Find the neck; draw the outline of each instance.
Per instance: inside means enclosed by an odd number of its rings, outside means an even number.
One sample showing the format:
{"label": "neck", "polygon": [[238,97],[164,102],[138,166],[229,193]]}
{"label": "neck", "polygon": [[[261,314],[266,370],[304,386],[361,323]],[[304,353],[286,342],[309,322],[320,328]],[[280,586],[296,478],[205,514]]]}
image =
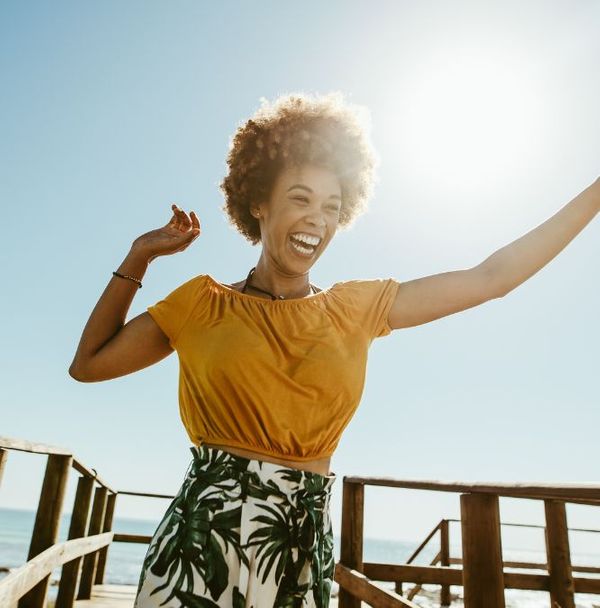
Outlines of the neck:
{"label": "neck", "polygon": [[296,275],[292,275],[286,274],[274,266],[261,255],[254,272],[250,280],[249,288],[255,286],[267,291],[276,296],[282,296],[287,299],[308,296],[311,292],[308,272],[304,274]]}

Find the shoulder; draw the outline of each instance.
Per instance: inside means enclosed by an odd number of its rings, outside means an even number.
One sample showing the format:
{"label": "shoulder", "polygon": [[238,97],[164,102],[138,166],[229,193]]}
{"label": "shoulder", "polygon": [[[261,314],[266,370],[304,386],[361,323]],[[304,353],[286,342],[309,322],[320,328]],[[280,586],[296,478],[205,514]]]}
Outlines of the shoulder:
{"label": "shoulder", "polygon": [[174,348],[178,338],[188,320],[191,316],[199,301],[203,300],[206,289],[206,275],[197,275],[185,281],[171,291],[161,299],[147,307],[146,310],[167,336],[172,347]]}
{"label": "shoulder", "polygon": [[329,292],[333,294],[342,317],[354,325],[359,327],[372,338],[386,335],[391,332],[388,320],[389,311],[396,297],[400,283],[396,278],[355,279],[343,281],[334,284]]}
{"label": "shoulder", "polygon": [[331,288],[332,291],[349,295],[370,297],[369,296],[385,290],[392,291],[396,290],[400,284],[397,279],[391,277],[387,278],[359,279],[346,280],[334,283]]}

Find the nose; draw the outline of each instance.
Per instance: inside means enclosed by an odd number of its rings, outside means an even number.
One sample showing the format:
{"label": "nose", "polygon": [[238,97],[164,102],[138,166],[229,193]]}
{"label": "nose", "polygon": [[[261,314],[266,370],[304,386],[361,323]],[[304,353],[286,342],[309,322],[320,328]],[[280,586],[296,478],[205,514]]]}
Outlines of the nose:
{"label": "nose", "polygon": [[314,210],[308,213],[306,218],[307,222],[319,228],[326,227],[326,220],[322,211],[318,210]]}

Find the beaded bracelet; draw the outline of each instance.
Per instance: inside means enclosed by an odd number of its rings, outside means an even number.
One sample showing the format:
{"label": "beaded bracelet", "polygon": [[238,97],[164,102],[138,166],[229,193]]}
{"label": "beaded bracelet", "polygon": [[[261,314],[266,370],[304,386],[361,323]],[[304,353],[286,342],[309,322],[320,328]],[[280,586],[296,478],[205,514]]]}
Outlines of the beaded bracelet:
{"label": "beaded bracelet", "polygon": [[129,279],[138,283],[138,288],[142,288],[142,284],[140,280],[134,277],[128,275],[124,275],[119,273],[115,271],[113,271],[112,275],[119,277],[127,279]]}

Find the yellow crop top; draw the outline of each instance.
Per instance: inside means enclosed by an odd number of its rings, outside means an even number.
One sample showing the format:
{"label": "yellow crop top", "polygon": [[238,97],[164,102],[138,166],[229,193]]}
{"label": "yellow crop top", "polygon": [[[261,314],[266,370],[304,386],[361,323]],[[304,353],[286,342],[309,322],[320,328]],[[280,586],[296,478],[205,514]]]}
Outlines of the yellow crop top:
{"label": "yellow crop top", "polygon": [[306,298],[273,300],[241,293],[204,274],[188,280],[155,304],[146,309],[167,336],[179,359],[179,411],[187,433],[193,444],[212,443],[238,447],[283,459],[305,461],[331,456],[360,402],[366,374],[367,351],[374,338],[387,335],[392,331],[386,317],[401,283],[393,279],[353,280],[336,283],[328,289]]}

